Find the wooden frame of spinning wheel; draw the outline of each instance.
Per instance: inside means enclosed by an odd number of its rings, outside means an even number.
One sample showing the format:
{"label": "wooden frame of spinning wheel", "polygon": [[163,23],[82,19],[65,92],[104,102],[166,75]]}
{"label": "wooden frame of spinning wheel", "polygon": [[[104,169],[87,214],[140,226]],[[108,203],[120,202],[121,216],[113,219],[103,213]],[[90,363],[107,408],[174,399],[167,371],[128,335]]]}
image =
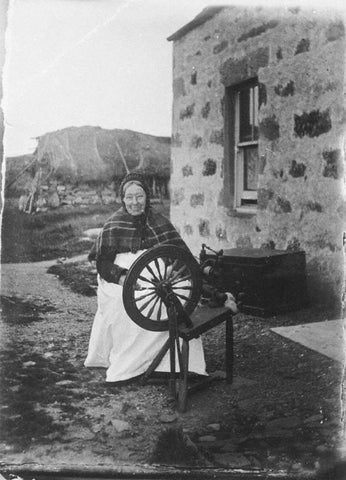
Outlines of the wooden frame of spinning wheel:
{"label": "wooden frame of spinning wheel", "polygon": [[[123,300],[125,309],[130,318],[142,328],[152,331],[169,331],[168,338],[144,374],[142,382],[147,381],[156,369],[167,352],[170,351],[170,369],[169,384],[172,397],[178,400],[178,411],[185,412],[187,404],[189,353],[189,341],[207,331],[220,323],[226,321],[226,376],[228,382],[232,382],[233,358],[233,316],[231,311],[225,307],[214,309],[203,307],[195,310],[201,295],[202,278],[199,265],[190,252],[173,245],[161,245],[144,252],[129,269],[123,288]],[[178,357],[179,369],[179,387],[177,392],[176,385],[176,352]],[[166,307],[167,318],[162,318],[162,304]],[[188,286],[181,286],[181,282],[189,282]],[[142,282],[143,288],[138,289],[138,282]],[[178,293],[184,287],[184,294]]]}

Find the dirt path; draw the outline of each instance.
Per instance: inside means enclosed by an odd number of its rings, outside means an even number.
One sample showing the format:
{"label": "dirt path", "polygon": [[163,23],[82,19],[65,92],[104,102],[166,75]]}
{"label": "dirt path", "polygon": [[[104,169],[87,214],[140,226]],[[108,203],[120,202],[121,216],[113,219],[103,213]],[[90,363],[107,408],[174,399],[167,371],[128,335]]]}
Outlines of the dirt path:
{"label": "dirt path", "polygon": [[[234,385],[228,385],[223,381],[213,383],[209,388],[190,396],[188,412],[177,415],[165,384],[140,386],[137,382],[115,387],[106,384],[104,369],[85,369],[83,365],[97,299],[73,293],[53,275],[45,273],[55,261],[28,264],[2,264],[3,318],[1,336],[2,396],[1,418],[3,435],[0,441],[0,458],[3,465],[40,465],[59,468],[68,465],[74,468],[149,468],[149,462],[207,468],[240,468],[252,471],[312,471],[337,461],[340,451],[340,387],[341,365],[271,333],[268,328],[278,319],[265,320],[238,315],[235,319],[236,359]],[[224,332],[222,326],[204,338],[208,371],[224,370],[223,348]],[[295,316],[309,316],[311,312],[305,311]],[[318,319],[318,313],[313,312],[314,320]]]}
{"label": "dirt path", "polygon": [[[24,310],[20,315],[24,318],[30,305],[35,305],[36,318],[31,316],[28,323],[18,321],[18,317],[4,322],[2,328],[2,368],[10,367],[5,375],[6,387],[3,412],[7,413],[6,428],[10,442],[1,444],[3,463],[25,464],[36,463],[43,464],[104,465],[145,463],[154,449],[163,426],[177,424],[178,418],[173,407],[165,385],[110,387],[104,382],[105,374],[104,369],[87,369],[83,367],[91,326],[96,308],[96,298],[75,294],[61,284],[55,276],[46,273],[49,266],[54,265],[55,260],[35,263],[7,264],[2,265],[2,294],[5,299],[18,304],[24,301]],[[198,415],[185,413],[183,425],[198,425],[198,418],[208,419],[208,412],[201,408]],[[20,383],[25,376],[29,381]],[[85,256],[69,260],[82,260]]]}
{"label": "dirt path", "polygon": [[[58,308],[64,305],[71,307],[78,305],[89,310],[91,305],[95,306],[95,300],[85,297],[81,305],[80,296],[75,295],[61,285],[58,279],[53,275],[47,274],[47,269],[52,265],[57,264],[56,260],[45,261],[32,263],[6,263],[1,265],[1,290],[3,295],[10,296],[16,296],[24,298],[34,298],[39,300],[48,301]],[[67,261],[79,261],[86,260],[86,255],[80,255]]]}

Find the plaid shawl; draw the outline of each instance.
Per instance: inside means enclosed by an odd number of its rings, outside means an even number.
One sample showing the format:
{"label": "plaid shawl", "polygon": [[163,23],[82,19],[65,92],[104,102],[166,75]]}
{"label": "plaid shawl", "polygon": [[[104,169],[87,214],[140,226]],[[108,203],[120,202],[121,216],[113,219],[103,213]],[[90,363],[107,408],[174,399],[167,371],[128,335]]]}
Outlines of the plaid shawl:
{"label": "plaid shawl", "polygon": [[[171,244],[189,250],[187,246],[174,227],[167,218],[149,208],[148,213],[136,217],[129,214],[123,206],[118,211],[113,214],[106,222],[95,244],[96,262],[97,270],[101,277],[105,280],[112,283],[118,283],[120,276],[127,272],[114,262],[118,253],[132,252],[135,253],[139,250],[144,249],[148,249],[161,244]],[[93,252],[88,258],[93,259]]]}
{"label": "plaid shawl", "polygon": [[135,217],[131,215],[122,207],[107,220],[98,238],[96,248],[96,255],[101,255],[103,250],[114,250],[114,253],[122,253],[130,251],[134,253],[141,249],[147,249],[160,244],[173,244],[187,249],[186,245],[174,227],[167,218],[157,212],[155,212],[150,208],[148,214]]}

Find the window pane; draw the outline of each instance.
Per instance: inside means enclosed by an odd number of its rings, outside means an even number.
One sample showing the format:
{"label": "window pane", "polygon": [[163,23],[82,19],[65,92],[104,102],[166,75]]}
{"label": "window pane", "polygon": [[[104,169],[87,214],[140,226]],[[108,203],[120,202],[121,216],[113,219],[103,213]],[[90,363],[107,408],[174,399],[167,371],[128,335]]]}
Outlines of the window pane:
{"label": "window pane", "polygon": [[250,123],[250,90],[249,88],[239,91],[239,142],[252,141],[252,127]]}
{"label": "window pane", "polygon": [[254,118],[253,125],[253,140],[258,140],[258,121],[259,101],[259,90],[257,85],[252,89],[253,95],[253,104],[254,108],[253,117]]}
{"label": "window pane", "polygon": [[257,147],[250,147],[248,148],[244,148],[244,190],[257,190],[258,186],[258,151]]}
{"label": "window pane", "polygon": [[239,141],[242,142],[253,141],[258,139],[258,111],[259,107],[258,98],[258,86],[254,86],[243,89],[239,91]]}

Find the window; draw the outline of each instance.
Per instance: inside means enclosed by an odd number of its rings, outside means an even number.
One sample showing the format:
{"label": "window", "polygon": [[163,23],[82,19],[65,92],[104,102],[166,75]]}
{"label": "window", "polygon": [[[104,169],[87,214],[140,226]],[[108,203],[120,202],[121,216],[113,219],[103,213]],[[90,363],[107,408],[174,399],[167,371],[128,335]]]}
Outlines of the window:
{"label": "window", "polygon": [[231,89],[234,105],[234,121],[229,124],[235,129],[230,136],[234,141],[234,181],[235,207],[245,209],[254,209],[257,204],[258,172],[259,163],[258,158],[258,121],[259,99],[259,89],[257,81],[248,81]]}

